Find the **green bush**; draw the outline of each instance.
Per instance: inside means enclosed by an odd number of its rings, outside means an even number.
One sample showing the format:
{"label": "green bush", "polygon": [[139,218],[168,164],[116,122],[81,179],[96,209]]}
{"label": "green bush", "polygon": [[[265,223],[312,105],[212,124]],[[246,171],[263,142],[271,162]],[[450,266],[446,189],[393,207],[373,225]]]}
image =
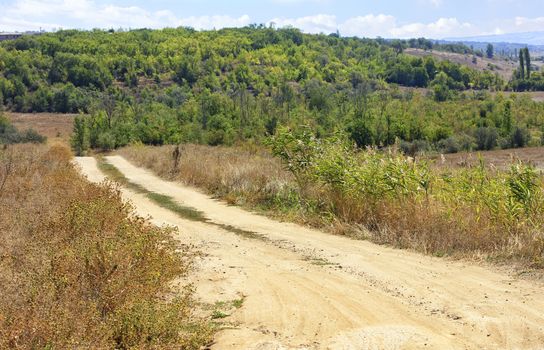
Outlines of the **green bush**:
{"label": "green bush", "polygon": [[497,147],[499,135],[497,129],[493,127],[479,127],[475,132],[475,139],[477,150],[491,150]]}

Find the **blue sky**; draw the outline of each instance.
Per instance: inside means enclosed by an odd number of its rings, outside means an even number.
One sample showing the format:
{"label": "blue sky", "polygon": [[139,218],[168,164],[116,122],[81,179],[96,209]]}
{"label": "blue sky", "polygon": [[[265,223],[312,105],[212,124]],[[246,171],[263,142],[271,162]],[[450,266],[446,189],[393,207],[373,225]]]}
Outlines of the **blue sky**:
{"label": "blue sky", "polygon": [[544,30],[544,4],[539,0],[408,0],[401,1],[385,0],[260,0],[256,1],[242,0],[217,1],[211,0],[149,1],[105,0],[0,0],[0,31],[19,31],[40,29],[51,30],[62,28],[134,28],[147,27],[152,28],[190,26],[199,29],[207,29],[247,25],[251,23],[274,23],[277,27],[295,26],[306,32],[322,32],[327,33],[339,30],[343,35],[395,37],[407,38],[423,36],[433,38],[455,37]]}

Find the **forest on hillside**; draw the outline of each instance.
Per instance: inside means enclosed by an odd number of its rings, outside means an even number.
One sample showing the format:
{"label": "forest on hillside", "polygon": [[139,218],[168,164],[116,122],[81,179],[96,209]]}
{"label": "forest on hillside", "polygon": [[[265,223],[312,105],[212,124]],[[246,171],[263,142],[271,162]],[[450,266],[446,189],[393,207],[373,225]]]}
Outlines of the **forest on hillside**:
{"label": "forest on hillside", "polygon": [[[345,135],[359,146],[386,146],[398,143],[409,153],[427,149],[451,152],[467,149],[485,149],[515,147],[540,144],[544,125],[544,106],[524,96],[504,96],[500,91],[512,88],[512,82],[507,82],[491,71],[477,71],[462,65],[429,57],[420,58],[402,54],[406,45],[427,47],[425,40],[403,42],[340,37],[336,35],[307,35],[294,28],[274,29],[261,26],[251,26],[246,28],[200,31],[184,28],[157,30],[107,31],[103,30],[83,31],[71,30],[26,37],[0,44],[0,103],[11,111],[34,112],[82,113],[75,123],[74,149],[80,154],[91,148],[111,149],[135,143],[159,145],[187,142],[215,145],[249,141],[259,142],[275,133],[278,126],[310,128],[317,136]],[[538,83],[544,79],[541,72],[533,72],[529,78]],[[440,49],[460,51],[460,45]]]}

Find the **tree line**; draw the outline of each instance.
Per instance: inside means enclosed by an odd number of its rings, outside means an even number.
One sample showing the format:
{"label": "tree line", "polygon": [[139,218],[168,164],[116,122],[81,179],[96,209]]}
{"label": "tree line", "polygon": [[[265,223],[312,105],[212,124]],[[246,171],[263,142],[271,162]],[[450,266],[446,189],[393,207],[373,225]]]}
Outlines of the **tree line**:
{"label": "tree line", "polygon": [[[107,31],[99,30],[85,31],[69,30],[0,43],[0,102],[10,110],[28,112],[79,112],[85,114],[76,120],[74,146],[81,153],[90,147],[109,149],[137,142],[154,145],[189,142],[217,145],[248,141],[258,142],[275,132],[278,126],[309,126],[319,135],[327,136],[339,132],[347,133],[361,148],[368,145],[383,146],[402,141],[409,149],[427,147],[451,150],[484,147],[497,147],[511,145],[512,133],[518,126],[525,138],[524,144],[540,142],[542,105],[517,98],[511,99],[512,130],[504,128],[503,116],[506,100],[504,96],[491,97],[487,90],[502,90],[506,84],[497,74],[488,71],[482,72],[451,62],[405,55],[394,41],[348,38],[337,35],[307,35],[294,28],[273,29],[261,26],[251,26],[244,28],[202,31],[185,28],[157,30]],[[427,88],[423,93],[414,93],[410,87]],[[417,40],[411,44],[427,45],[424,40]],[[488,137],[492,142],[477,142]]]}

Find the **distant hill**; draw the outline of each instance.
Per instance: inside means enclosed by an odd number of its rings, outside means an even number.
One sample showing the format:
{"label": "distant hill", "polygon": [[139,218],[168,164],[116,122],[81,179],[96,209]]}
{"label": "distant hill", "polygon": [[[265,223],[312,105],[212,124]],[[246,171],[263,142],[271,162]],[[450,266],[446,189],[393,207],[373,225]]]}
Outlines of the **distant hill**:
{"label": "distant hill", "polygon": [[479,36],[459,38],[450,38],[444,40],[453,41],[462,41],[477,42],[500,43],[513,43],[529,45],[540,46],[544,46],[544,31],[537,32],[512,33],[495,35]]}
{"label": "distant hill", "polygon": [[480,50],[484,51],[488,43],[492,43],[495,48],[495,52],[502,54],[504,56],[515,56],[517,52],[520,48],[529,47],[532,55],[539,56],[544,56],[544,31],[537,32],[513,33],[506,34],[455,38],[449,38],[437,41],[440,43],[462,43],[476,50]]}

